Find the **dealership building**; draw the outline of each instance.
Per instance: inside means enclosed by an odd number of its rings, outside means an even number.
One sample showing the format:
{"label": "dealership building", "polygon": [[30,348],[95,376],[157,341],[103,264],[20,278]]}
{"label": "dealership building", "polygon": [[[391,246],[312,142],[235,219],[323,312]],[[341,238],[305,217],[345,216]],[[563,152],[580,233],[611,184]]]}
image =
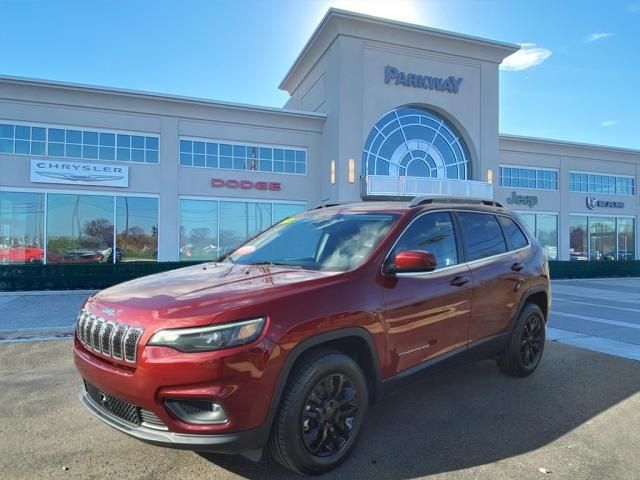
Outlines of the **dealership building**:
{"label": "dealership building", "polygon": [[325,202],[362,201],[442,194],[492,198],[519,212],[554,260],[627,260],[639,258],[637,177],[640,173],[640,151],[500,134],[498,130],[499,102],[499,64],[519,46],[332,9],[325,16],[278,87],[291,95],[283,109],[163,94],[0,76],[0,263],[42,262],[55,263],[194,260],[215,258],[255,233],[292,214]]}

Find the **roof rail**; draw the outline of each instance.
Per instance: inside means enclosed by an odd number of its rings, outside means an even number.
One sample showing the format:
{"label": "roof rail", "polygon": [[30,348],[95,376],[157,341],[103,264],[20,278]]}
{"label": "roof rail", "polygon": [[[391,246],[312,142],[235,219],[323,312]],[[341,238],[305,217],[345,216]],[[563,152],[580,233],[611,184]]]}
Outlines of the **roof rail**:
{"label": "roof rail", "polygon": [[309,210],[315,210],[319,209],[326,208],[343,205],[351,203],[355,203],[354,202],[344,201],[322,201],[322,202],[315,206],[308,209]]}
{"label": "roof rail", "polygon": [[436,203],[449,203],[470,204],[474,204],[498,207],[500,208],[504,208],[502,204],[496,201],[478,198],[470,197],[439,196],[418,196],[411,201],[409,205],[411,207]]}

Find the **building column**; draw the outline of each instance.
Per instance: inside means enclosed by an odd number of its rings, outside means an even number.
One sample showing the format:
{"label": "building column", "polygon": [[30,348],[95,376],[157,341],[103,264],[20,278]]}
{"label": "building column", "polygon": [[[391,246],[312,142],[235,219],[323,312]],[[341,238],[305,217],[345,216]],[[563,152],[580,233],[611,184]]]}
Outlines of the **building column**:
{"label": "building column", "polygon": [[160,184],[158,240],[158,261],[178,261],[179,237],[179,172],[178,149],[179,141],[179,119],[163,117],[162,121],[160,139]]}

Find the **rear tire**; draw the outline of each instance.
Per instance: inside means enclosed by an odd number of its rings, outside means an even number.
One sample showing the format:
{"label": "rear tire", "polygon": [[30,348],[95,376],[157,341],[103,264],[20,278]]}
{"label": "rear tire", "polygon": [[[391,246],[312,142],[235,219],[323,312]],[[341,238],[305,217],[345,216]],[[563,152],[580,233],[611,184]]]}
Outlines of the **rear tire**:
{"label": "rear tire", "polygon": [[338,351],[319,348],[304,357],[293,370],[288,381],[275,419],[270,441],[270,447],[273,457],[283,466],[298,473],[312,475],[324,473],[334,468],[344,461],[353,449],[365,417],[368,404],[368,395],[366,378],[357,363],[350,357]]}
{"label": "rear tire", "polygon": [[498,365],[501,371],[510,376],[525,377],[533,373],[539,365],[544,350],[545,340],[545,320],[542,311],[538,305],[529,303],[524,306],[517,319],[505,350],[498,359]]}

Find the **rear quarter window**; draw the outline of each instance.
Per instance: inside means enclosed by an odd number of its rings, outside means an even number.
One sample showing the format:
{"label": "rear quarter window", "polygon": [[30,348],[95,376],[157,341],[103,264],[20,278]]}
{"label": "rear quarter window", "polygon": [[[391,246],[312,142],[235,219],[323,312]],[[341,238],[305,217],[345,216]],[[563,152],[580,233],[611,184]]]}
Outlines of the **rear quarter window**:
{"label": "rear quarter window", "polygon": [[511,250],[515,250],[526,247],[529,243],[527,238],[515,221],[510,218],[502,216],[498,216],[498,219],[503,229],[506,238],[509,244]]}

